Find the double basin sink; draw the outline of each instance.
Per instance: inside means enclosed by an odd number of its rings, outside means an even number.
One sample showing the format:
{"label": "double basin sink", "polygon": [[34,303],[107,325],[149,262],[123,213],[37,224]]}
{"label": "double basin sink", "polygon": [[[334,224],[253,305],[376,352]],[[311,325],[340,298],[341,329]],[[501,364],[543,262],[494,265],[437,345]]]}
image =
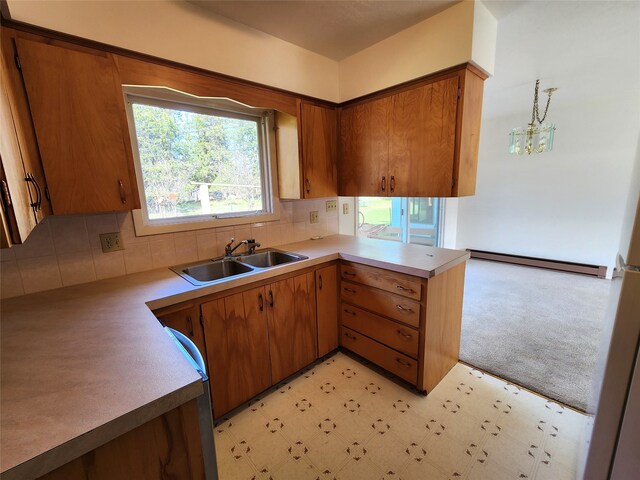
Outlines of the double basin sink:
{"label": "double basin sink", "polygon": [[308,257],[290,252],[286,252],[274,249],[267,249],[251,254],[247,254],[221,258],[195,263],[171,267],[171,270],[181,276],[194,285],[203,285],[237,276],[249,274],[253,272],[278,266],[280,265],[307,259]]}

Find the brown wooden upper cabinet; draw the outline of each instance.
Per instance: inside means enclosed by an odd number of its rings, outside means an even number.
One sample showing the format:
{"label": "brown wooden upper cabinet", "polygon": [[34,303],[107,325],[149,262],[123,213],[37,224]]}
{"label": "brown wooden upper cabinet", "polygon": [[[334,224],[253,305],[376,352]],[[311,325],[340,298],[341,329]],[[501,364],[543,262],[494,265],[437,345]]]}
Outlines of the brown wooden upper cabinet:
{"label": "brown wooden upper cabinet", "polygon": [[5,28],[2,32],[2,49],[0,63],[0,155],[2,161],[1,175],[2,227],[0,234],[2,248],[24,242],[35,226],[43,220],[45,216],[51,213],[51,207],[46,195],[46,184],[29,112],[20,75],[15,65],[11,38]]}
{"label": "brown wooden upper cabinet", "polygon": [[65,214],[129,210],[139,207],[139,203],[125,115],[123,95],[112,55],[106,52],[53,44],[17,37],[15,41],[17,60],[23,78],[54,214]]}
{"label": "brown wooden upper cabinet", "polygon": [[444,197],[474,195],[483,85],[481,73],[469,66],[449,73],[348,105],[342,108],[340,115],[339,194],[347,196],[395,196]]}
{"label": "brown wooden upper cabinet", "polygon": [[279,196],[284,199],[323,198],[337,195],[337,113],[335,108],[298,100],[297,107],[297,118],[282,112],[277,113],[277,128],[279,179]]}

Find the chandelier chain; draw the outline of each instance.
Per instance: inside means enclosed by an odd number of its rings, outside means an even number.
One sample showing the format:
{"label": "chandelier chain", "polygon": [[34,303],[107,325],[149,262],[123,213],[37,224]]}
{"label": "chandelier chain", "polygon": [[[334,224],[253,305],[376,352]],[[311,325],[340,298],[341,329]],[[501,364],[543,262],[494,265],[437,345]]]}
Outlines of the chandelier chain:
{"label": "chandelier chain", "polygon": [[550,103],[551,93],[548,93],[548,97],[543,116],[544,117],[540,118],[539,111],[539,80],[537,80],[535,87],[534,100],[531,125],[533,125],[537,119],[539,124],[542,124],[546,118]]}

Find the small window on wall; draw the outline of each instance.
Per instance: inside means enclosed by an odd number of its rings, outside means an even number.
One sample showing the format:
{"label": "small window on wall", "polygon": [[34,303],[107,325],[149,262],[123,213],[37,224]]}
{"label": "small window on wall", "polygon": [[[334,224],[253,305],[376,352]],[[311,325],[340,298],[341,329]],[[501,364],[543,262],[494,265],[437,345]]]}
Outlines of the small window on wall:
{"label": "small window on wall", "polygon": [[133,150],[142,208],[134,217],[137,233],[147,234],[250,222],[273,219],[273,198],[267,125],[270,114],[227,100],[202,99],[171,91],[160,98],[131,94],[126,95]]}
{"label": "small window on wall", "polygon": [[358,216],[357,235],[371,238],[432,246],[438,246],[440,242],[441,199],[435,198],[401,197],[358,197],[357,202]]}

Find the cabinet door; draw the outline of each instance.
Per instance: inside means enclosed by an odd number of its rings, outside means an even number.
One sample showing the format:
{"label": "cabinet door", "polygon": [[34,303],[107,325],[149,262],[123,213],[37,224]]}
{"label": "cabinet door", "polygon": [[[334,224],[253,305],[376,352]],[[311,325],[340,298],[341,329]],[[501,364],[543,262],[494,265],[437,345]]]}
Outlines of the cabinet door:
{"label": "cabinet door", "polygon": [[391,96],[343,108],[340,113],[339,193],[344,196],[387,196],[389,189],[388,173],[389,143],[388,137]]}
{"label": "cabinet door", "polygon": [[22,243],[36,226],[36,217],[32,205],[36,204],[36,196],[32,199],[25,180],[26,176],[9,101],[4,64],[4,62],[1,66],[0,77],[0,156],[2,163],[0,175],[2,202],[2,248],[6,248],[15,243]]}
{"label": "cabinet door", "polygon": [[337,348],[338,344],[338,299],[337,276],[337,265],[333,265],[315,271],[316,288],[318,343],[318,358]]}
{"label": "cabinet door", "polygon": [[189,337],[196,345],[204,357],[206,352],[202,326],[199,321],[200,315],[199,306],[194,306],[173,312],[160,315],[158,317],[162,324],[179,331]]}
{"label": "cabinet door", "polygon": [[108,53],[80,51],[18,38],[16,42],[28,99],[49,189],[54,214],[65,214],[130,210],[139,205],[129,170],[133,167],[124,129],[124,102],[112,57]]}
{"label": "cabinet door", "polygon": [[314,273],[308,273],[276,282],[267,287],[269,338],[271,361],[271,372],[274,384],[314,361],[317,357],[317,333],[315,315]]}
{"label": "cabinet door", "polygon": [[304,198],[323,198],[337,195],[337,119],[336,110],[332,108],[301,102],[300,111],[300,133],[302,161]]}
{"label": "cabinet door", "polygon": [[213,402],[214,417],[219,417],[270,386],[271,384],[266,304],[264,294],[264,288],[260,287],[220,299],[202,304],[202,309],[207,358]]}
{"label": "cabinet door", "polygon": [[454,76],[393,95],[390,126],[389,147],[389,195],[396,196],[441,197],[451,196],[454,163],[458,86],[458,76]]}

